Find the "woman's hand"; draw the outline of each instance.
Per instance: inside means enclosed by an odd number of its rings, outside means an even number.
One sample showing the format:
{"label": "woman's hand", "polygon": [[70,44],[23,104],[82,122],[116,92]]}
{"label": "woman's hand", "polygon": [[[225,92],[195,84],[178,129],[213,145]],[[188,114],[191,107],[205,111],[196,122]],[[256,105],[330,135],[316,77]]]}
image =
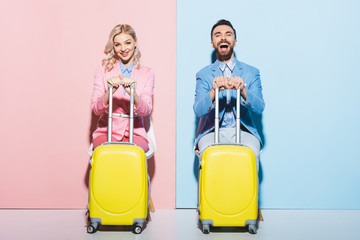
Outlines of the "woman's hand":
{"label": "woman's hand", "polygon": [[[120,85],[124,85],[123,86],[126,92],[130,95],[131,93],[131,89],[130,87],[132,83],[136,83],[134,80],[129,78],[119,76],[117,77],[113,77],[107,80],[107,82],[113,86],[113,93],[118,89]],[[135,90],[134,92],[134,103],[136,107],[138,107],[140,102],[140,98],[136,92]],[[107,90],[103,97],[103,99],[104,105],[108,105],[109,101],[109,94]]]}
{"label": "woman's hand", "polygon": [[133,79],[124,77],[122,79],[122,84],[126,92],[130,95],[130,87],[132,83],[133,83],[137,84],[136,83]]}
{"label": "woman's hand", "polygon": [[113,86],[113,93],[118,89],[121,84],[122,86],[123,81],[123,77],[122,77],[119,75],[120,76],[116,76],[111,78],[106,81]]}
{"label": "woman's hand", "polygon": [[[132,83],[135,83],[136,86],[136,81],[130,78],[123,77],[122,80],[122,84],[126,92],[130,95],[131,93],[131,88],[130,88]],[[136,107],[138,107],[140,102],[140,98],[134,88],[134,103]]]}
{"label": "woman's hand", "polygon": [[[111,84],[113,87],[113,94],[117,90],[122,83],[123,80],[122,79],[124,78],[119,75],[119,76],[112,77],[107,80],[107,83]],[[103,102],[105,106],[107,106],[109,102],[109,89],[108,89],[103,96]]]}

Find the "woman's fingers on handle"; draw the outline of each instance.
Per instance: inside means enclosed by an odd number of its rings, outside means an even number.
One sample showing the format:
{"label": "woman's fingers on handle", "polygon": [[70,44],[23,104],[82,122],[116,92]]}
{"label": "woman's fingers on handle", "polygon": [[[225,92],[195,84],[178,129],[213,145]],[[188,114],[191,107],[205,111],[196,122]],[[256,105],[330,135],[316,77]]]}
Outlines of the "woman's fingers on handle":
{"label": "woman's fingers on handle", "polygon": [[118,88],[122,81],[121,81],[120,77],[113,77],[107,80],[108,84],[109,83],[113,86],[117,88]]}
{"label": "woman's fingers on handle", "polygon": [[107,82],[113,86],[113,93],[118,89],[121,84],[122,86],[122,81],[121,76],[117,76],[119,77],[113,77],[107,80]]}
{"label": "woman's fingers on handle", "polygon": [[135,82],[133,79],[124,77],[122,80],[123,82],[123,86],[126,88],[130,87],[132,83],[136,83]]}

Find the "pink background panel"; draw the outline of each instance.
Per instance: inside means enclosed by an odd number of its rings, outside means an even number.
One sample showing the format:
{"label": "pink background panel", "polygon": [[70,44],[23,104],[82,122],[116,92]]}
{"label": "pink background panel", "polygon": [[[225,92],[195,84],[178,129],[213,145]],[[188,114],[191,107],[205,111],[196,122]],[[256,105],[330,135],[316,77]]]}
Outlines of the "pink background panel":
{"label": "pink background panel", "polygon": [[90,135],[96,125],[96,117],[92,116],[90,105],[94,72],[104,56],[103,51],[110,31],[117,23],[129,23],[135,28],[142,56],[142,63],[153,68],[156,75],[154,106],[152,117],[157,143],[157,151],[154,158],[149,161],[149,170],[152,181],[152,197],[156,208],[175,208],[175,89],[176,73],[175,69],[176,47],[176,1],[160,0],[144,1],[72,1],[68,0],[56,1],[37,0],[33,1],[13,0],[0,3],[0,27],[1,31],[0,58],[0,85],[1,133],[0,144],[1,148],[0,169],[0,208],[84,208],[87,203],[88,190],[87,185],[87,177],[89,157],[87,151],[91,140]]}

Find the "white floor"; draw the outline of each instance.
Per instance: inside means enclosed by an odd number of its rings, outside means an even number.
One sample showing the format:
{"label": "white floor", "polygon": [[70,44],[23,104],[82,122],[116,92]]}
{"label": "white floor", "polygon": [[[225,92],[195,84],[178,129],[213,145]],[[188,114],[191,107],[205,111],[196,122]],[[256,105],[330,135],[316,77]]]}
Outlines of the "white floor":
{"label": "white floor", "polygon": [[152,214],[152,221],[147,226],[141,234],[137,235],[118,227],[107,228],[92,234],[86,234],[86,223],[85,210],[0,210],[0,240],[24,239],[29,240],[79,240],[83,239],[100,240],[139,240],[143,239],[150,240],[170,239],[187,240],[200,240],[204,239],[215,240],[231,240],[235,239],[252,240],[260,239],[273,240],[316,240],[330,240],[337,239],[356,240],[360,239],[360,210],[263,210],[263,214],[265,221],[261,223],[257,235],[252,235],[240,229],[232,229],[224,228],[216,229],[208,235],[203,234],[198,227],[198,218],[194,209],[158,210]]}

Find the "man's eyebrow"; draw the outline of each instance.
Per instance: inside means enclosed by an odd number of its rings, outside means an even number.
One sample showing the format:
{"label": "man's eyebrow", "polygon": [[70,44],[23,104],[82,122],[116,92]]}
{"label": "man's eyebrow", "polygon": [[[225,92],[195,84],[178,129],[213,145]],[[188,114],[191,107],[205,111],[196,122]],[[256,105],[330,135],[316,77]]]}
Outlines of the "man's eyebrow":
{"label": "man's eyebrow", "polygon": [[[221,33],[219,30],[218,32],[214,32],[213,35],[221,34]],[[233,34],[233,31],[226,31],[225,34],[229,34],[227,33]]]}

